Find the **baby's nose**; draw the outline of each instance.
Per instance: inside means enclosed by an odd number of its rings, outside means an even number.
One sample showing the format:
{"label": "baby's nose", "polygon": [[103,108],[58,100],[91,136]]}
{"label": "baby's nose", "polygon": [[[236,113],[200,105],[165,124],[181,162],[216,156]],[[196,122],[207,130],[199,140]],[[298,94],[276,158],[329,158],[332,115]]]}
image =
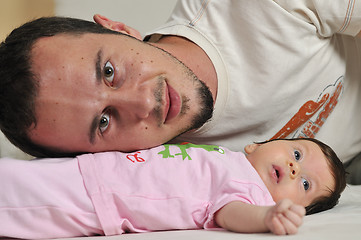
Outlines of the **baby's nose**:
{"label": "baby's nose", "polygon": [[290,176],[293,180],[294,179],[299,175],[299,164],[296,162],[290,161],[288,164],[288,166],[290,170]]}

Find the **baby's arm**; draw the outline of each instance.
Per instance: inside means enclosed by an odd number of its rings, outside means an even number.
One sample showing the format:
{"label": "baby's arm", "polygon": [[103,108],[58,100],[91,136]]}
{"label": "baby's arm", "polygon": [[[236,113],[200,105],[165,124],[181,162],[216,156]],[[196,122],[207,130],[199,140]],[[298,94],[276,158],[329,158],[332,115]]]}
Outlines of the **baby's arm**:
{"label": "baby's arm", "polygon": [[302,223],[303,218],[305,214],[305,207],[295,204],[289,199],[280,200],[275,206],[259,206],[248,204],[238,201],[230,202],[223,207],[216,213],[215,218],[216,223],[221,227],[228,230],[237,232],[246,233],[266,232],[270,231],[278,235],[293,234],[297,233],[298,228]]}

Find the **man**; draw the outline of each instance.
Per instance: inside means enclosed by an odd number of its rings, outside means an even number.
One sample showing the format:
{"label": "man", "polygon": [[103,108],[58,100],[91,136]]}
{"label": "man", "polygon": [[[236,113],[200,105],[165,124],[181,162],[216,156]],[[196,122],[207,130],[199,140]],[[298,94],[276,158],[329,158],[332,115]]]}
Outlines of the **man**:
{"label": "man", "polygon": [[[296,1],[245,1],[180,1],[167,24],[147,36],[144,42],[122,35],[92,33],[78,34],[56,34],[50,37],[41,37],[34,42],[28,55],[30,74],[35,76],[35,96],[28,109],[33,109],[34,117],[24,129],[27,145],[13,139],[15,126],[10,124],[16,116],[1,121],[2,131],[15,143],[32,154],[54,156],[73,153],[118,150],[128,151],[155,146],[182,134],[176,141],[186,140],[196,143],[216,143],[234,150],[240,145],[253,141],[284,137],[316,137],[333,147],[345,163],[361,151],[361,112],[358,105],[361,100],[360,41],[355,37],[361,30],[361,7],[357,1]],[[123,32],[136,38],[140,35],[133,29],[100,16],[95,16],[95,21],[109,29]],[[3,57],[1,65],[10,71],[16,62]],[[2,115],[13,111],[15,107],[8,106]],[[15,84],[13,80],[8,80],[4,85]],[[213,118],[211,114],[212,99],[214,103]],[[23,78],[15,74],[12,79]],[[29,34],[36,30],[29,27]]]}
{"label": "man", "polygon": [[[82,23],[88,26],[83,27],[90,31],[102,31],[109,34],[59,34],[52,37],[42,37],[34,43],[31,52],[31,69],[35,76],[36,97],[34,98],[36,120],[28,127],[26,135],[37,145],[49,147],[53,154],[103,151],[108,150],[130,151],[161,144],[190,129],[199,127],[211,116],[213,103],[212,96],[207,87],[182,63],[160,48],[149,45],[126,35],[120,35],[91,23],[69,19],[55,19],[40,19],[35,24],[39,27],[52,21],[49,31],[53,31],[53,25],[59,24],[67,31],[74,25],[80,28]],[[31,146],[30,153],[37,146]],[[55,31],[63,31],[60,26]],[[32,154],[43,156],[41,152]],[[18,128],[7,128],[12,131]],[[117,24],[122,28],[123,24]]]}

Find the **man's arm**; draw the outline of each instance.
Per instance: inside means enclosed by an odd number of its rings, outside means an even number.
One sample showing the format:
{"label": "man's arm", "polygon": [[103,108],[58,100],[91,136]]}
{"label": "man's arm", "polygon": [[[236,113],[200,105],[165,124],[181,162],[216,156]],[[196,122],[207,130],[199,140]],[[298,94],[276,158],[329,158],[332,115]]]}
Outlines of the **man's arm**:
{"label": "man's arm", "polygon": [[267,232],[270,231],[278,235],[293,234],[297,233],[298,228],[302,223],[305,212],[305,207],[295,204],[289,199],[280,200],[275,206],[259,206],[248,204],[238,201],[231,202],[223,207],[216,213],[215,218],[216,223],[221,227],[228,230],[236,232],[247,233]]}

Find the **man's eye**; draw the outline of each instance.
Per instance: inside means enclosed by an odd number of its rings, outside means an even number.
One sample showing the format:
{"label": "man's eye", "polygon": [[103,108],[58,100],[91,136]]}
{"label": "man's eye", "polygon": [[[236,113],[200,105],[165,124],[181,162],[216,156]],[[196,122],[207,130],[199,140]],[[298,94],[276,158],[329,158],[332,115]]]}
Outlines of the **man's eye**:
{"label": "man's eye", "polygon": [[110,116],[109,113],[106,112],[101,116],[99,124],[99,129],[101,133],[105,132],[109,125],[110,120]]}
{"label": "man's eye", "polygon": [[302,183],[305,190],[306,191],[309,189],[310,185],[308,181],[306,179],[302,178],[301,179]]}
{"label": "man's eye", "polygon": [[294,150],[294,156],[296,161],[300,160],[301,156],[301,154],[298,150]]}
{"label": "man's eye", "polygon": [[108,61],[105,65],[103,71],[104,77],[106,81],[111,85],[109,86],[113,86],[114,74],[114,68],[112,64]]}

